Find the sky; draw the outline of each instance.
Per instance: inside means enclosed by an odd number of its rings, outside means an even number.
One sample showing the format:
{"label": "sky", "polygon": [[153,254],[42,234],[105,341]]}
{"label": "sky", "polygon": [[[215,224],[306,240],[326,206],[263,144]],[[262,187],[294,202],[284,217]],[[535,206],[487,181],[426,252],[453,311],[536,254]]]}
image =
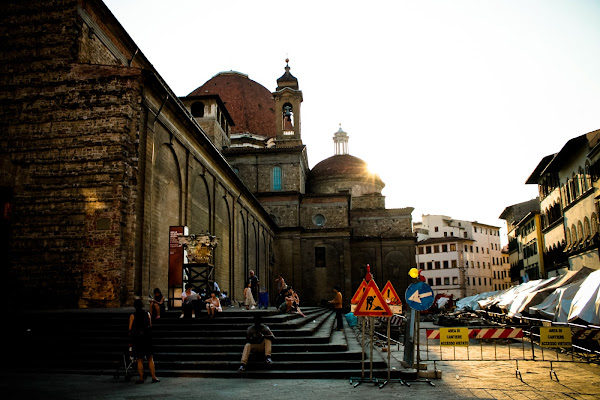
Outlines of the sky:
{"label": "sky", "polygon": [[506,243],[505,221],[498,219],[505,207],[537,197],[537,186],[524,183],[544,156],[558,152],[569,139],[600,128],[600,0],[482,0],[298,1],[104,0],[109,8],[177,96],[187,95],[219,72],[232,70],[248,74],[249,78],[274,91],[277,79],[284,73],[285,59],[289,57],[290,72],[297,77],[304,99],[301,110],[303,142],[307,147],[310,168],[334,154],[333,135],[340,126],[349,134],[349,153],[366,161],[384,182],[387,208],[414,207],[413,221],[421,221],[422,214],[438,214],[502,227],[502,243]]}

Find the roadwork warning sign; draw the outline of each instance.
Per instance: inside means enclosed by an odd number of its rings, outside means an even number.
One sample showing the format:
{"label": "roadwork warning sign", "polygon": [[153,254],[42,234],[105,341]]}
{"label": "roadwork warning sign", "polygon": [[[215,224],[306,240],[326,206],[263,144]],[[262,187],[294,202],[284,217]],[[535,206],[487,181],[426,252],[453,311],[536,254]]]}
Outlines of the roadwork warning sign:
{"label": "roadwork warning sign", "polygon": [[469,329],[465,327],[458,328],[440,328],[440,346],[469,346]]}
{"label": "roadwork warning sign", "polygon": [[541,347],[571,347],[572,345],[571,327],[540,327],[540,341]]}

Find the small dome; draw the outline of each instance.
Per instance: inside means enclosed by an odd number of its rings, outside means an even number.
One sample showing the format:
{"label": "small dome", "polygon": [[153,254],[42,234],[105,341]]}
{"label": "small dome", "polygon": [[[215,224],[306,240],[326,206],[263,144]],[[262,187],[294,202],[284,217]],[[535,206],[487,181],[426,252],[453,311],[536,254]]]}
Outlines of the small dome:
{"label": "small dome", "polygon": [[249,133],[276,138],[275,105],[271,92],[260,84],[248,78],[247,74],[231,71],[229,72],[222,72],[216,75],[201,86],[189,94],[189,96],[216,94],[220,96],[235,124],[231,129],[231,133]]}
{"label": "small dome", "polygon": [[378,175],[373,173],[368,170],[368,164],[361,159],[347,154],[342,155],[335,155],[320,162],[310,171],[310,185],[314,193],[320,193],[324,191],[330,191],[327,187],[326,182],[336,181],[339,184],[330,185],[332,188],[340,186],[339,190],[345,185],[350,188],[356,185],[363,186],[358,192],[363,193],[380,193],[385,185]]}

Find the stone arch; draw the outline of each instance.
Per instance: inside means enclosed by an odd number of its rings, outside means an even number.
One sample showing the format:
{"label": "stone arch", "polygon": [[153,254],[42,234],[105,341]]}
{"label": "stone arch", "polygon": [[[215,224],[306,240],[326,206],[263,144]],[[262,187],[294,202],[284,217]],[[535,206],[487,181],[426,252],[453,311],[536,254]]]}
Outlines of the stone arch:
{"label": "stone arch", "polygon": [[578,221],[577,224],[577,234],[578,240],[582,240],[585,239],[584,231],[583,229],[583,225],[581,221]]}
{"label": "stone arch", "polygon": [[151,203],[152,207],[150,227],[151,245],[151,252],[146,272],[142,278],[142,293],[149,293],[153,287],[168,288],[169,248],[169,226],[181,226],[182,180],[177,156],[172,146],[168,144],[164,144],[157,149],[156,160],[154,167]]}
{"label": "stone arch", "polygon": [[246,281],[247,263],[247,232],[246,219],[243,211],[240,211],[236,217],[236,230],[235,239],[236,246],[234,268],[234,294],[235,298],[241,300],[243,296],[243,292]]}
{"label": "stone arch", "polygon": [[353,289],[358,287],[364,278],[366,273],[366,266],[367,264],[371,265],[371,272],[374,272],[373,264],[375,260],[375,257],[363,251],[352,254],[352,263],[351,280]]}
{"label": "stone arch", "polygon": [[598,233],[598,218],[596,213],[594,212],[591,217],[591,234],[592,236]]}
{"label": "stone arch", "polygon": [[195,233],[210,232],[211,210],[211,200],[209,186],[204,174],[200,174],[193,179],[190,196],[190,218],[188,222],[190,233]]}
{"label": "stone arch", "polygon": [[258,238],[257,227],[255,221],[248,222],[248,277],[249,275],[249,270],[253,270],[260,281],[260,285],[264,284],[263,280],[265,278],[259,275],[260,272],[258,268],[257,261],[257,253]]}
{"label": "stone arch", "polygon": [[320,267],[311,268],[314,272],[314,276],[308,278],[314,282],[312,297],[316,299],[327,298],[334,285],[341,285],[343,281],[339,264],[339,252],[337,248],[330,244],[322,242],[316,242],[313,249],[313,261],[316,265],[317,257],[322,257],[322,262]]}
{"label": "stone arch", "polygon": [[219,244],[215,251],[214,264],[215,262],[215,279],[222,290],[231,291],[230,278],[230,270],[231,262],[230,258],[231,250],[231,222],[230,207],[226,192],[221,195],[216,202],[215,222],[215,233],[219,240]]}
{"label": "stone arch", "polygon": [[578,239],[577,232],[577,228],[575,224],[572,224],[571,230],[572,240],[573,243],[576,243],[579,238]]}
{"label": "stone arch", "polygon": [[583,226],[584,238],[589,239],[591,236],[591,228],[590,221],[588,217],[585,217]]}
{"label": "stone arch", "polygon": [[569,228],[566,228],[565,231],[566,241],[566,245],[569,246],[573,243],[572,240],[571,233]]}
{"label": "stone arch", "polygon": [[258,267],[260,276],[262,276],[261,283],[261,287],[264,287],[266,291],[269,291],[269,287],[272,280],[269,271],[267,267],[267,244],[264,229],[262,226],[259,226],[260,233],[259,234],[258,257]]}

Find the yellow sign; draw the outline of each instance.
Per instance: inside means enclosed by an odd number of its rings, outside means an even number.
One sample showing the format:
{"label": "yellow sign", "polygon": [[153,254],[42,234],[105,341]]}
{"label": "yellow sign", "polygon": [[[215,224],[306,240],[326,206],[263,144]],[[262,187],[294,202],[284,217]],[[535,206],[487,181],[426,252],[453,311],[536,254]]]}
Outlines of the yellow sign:
{"label": "yellow sign", "polygon": [[357,304],[364,292],[367,285],[366,281],[364,279],[355,293],[351,300],[351,304]]}
{"label": "yellow sign", "polygon": [[440,346],[469,346],[469,329],[465,327],[458,328],[440,328]]}
{"label": "yellow sign", "polygon": [[388,305],[398,305],[402,304],[400,297],[396,292],[392,285],[390,281],[388,281],[381,292],[382,295],[384,299]]}
{"label": "yellow sign", "polygon": [[540,341],[541,347],[572,347],[572,340],[571,329],[568,327],[540,327]]}
{"label": "yellow sign", "polygon": [[377,286],[372,279],[367,285],[363,294],[358,303],[354,312],[354,316],[368,316],[391,317],[393,314],[386,302],[383,298]]}

